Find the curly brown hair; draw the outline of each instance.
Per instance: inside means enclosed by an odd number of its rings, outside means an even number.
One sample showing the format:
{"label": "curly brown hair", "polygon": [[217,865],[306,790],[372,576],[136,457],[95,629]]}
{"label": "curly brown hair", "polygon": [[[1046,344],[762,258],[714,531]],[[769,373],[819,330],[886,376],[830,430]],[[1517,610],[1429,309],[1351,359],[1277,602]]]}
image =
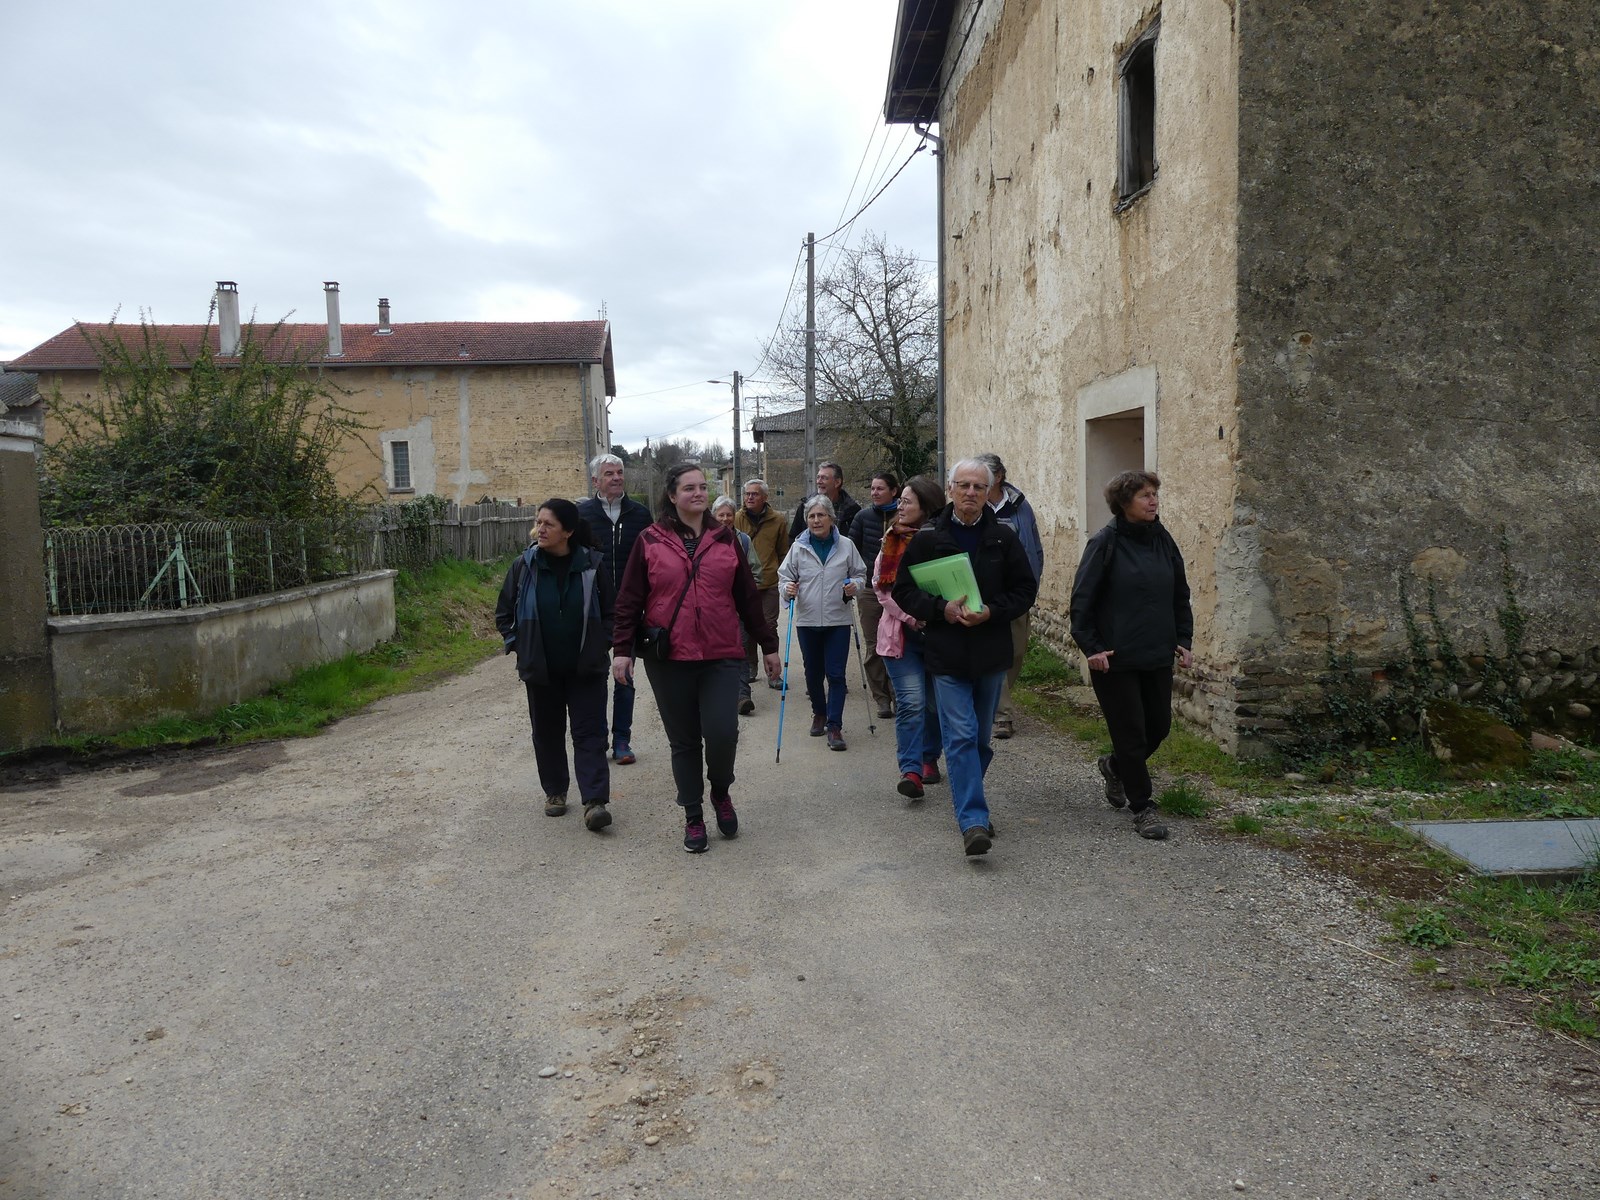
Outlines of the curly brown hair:
{"label": "curly brown hair", "polygon": [[1113,516],[1122,516],[1134,497],[1147,486],[1152,487],[1159,491],[1161,484],[1159,476],[1153,471],[1124,471],[1111,479],[1105,486],[1104,495]]}

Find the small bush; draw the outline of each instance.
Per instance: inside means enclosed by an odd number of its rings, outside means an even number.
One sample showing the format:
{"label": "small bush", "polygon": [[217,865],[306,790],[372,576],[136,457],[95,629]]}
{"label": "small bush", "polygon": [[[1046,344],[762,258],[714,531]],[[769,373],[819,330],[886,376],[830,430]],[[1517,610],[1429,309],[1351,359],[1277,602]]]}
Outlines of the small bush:
{"label": "small bush", "polygon": [[1193,783],[1186,779],[1181,779],[1162,792],[1158,798],[1158,803],[1163,810],[1174,815],[1193,817],[1203,816],[1212,805],[1206,797]]}

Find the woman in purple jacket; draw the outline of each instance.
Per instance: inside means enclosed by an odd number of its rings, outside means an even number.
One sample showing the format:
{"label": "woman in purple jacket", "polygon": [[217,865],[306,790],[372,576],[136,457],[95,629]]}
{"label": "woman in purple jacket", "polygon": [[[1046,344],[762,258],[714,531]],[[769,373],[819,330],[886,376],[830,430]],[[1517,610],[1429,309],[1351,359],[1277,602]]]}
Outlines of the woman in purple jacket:
{"label": "woman in purple jacket", "polygon": [[738,730],[737,706],[744,659],[740,622],[763,650],[768,678],[778,679],[781,669],[776,630],[766,621],[753,575],[732,530],[719,526],[706,515],[709,495],[705,474],[696,463],[681,463],[668,470],[657,522],[640,534],[623,573],[616,604],[613,638],[613,676],[631,685],[636,633],[664,629],[670,646],[664,659],[645,655],[645,668],[668,739],[677,798],[685,816],[684,850],[695,854],[709,848],[702,803],[708,781],[719,832],[727,839],[736,836],[739,824],[731,798]]}

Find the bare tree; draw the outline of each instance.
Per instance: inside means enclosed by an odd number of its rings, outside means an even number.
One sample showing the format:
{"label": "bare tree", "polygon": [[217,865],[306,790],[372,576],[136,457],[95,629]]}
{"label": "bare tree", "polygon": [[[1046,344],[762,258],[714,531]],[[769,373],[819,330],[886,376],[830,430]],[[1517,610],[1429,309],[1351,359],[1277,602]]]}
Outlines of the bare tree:
{"label": "bare tree", "polygon": [[[856,476],[887,467],[904,479],[934,469],[936,447],[937,341],[937,299],[932,282],[916,258],[902,250],[889,248],[881,235],[869,234],[859,248],[847,251],[817,284],[816,325],[816,362],[819,429],[828,428],[832,451]],[[798,404],[804,401],[805,339],[803,317],[777,335],[768,348],[768,362]]]}

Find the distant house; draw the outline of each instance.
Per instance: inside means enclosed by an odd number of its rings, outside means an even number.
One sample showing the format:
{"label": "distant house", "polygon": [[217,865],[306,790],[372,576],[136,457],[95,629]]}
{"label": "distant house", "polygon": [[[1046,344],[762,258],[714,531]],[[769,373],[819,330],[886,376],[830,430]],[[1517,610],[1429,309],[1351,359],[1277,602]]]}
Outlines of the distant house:
{"label": "distant house", "polygon": [[[329,323],[280,325],[268,351],[284,360],[302,356],[344,393],[343,400],[372,427],[361,442],[347,446],[338,466],[339,482],[348,492],[398,500],[431,493],[461,504],[491,499],[536,501],[552,495],[581,496],[588,490],[587,461],[610,446],[608,402],[616,393],[611,333],[608,321],[393,323],[387,298],[379,301],[377,323],[343,324],[339,315],[337,284],[327,284]],[[92,338],[130,332],[113,325],[77,325],[17,358],[8,369],[37,373],[40,392],[67,402],[93,400],[102,385]],[[219,283],[216,325],[149,325],[176,364],[192,360],[204,340],[223,362],[238,350],[241,336],[237,288]]]}
{"label": "distant house", "polygon": [[28,430],[42,432],[44,407],[40,400],[37,375],[28,372],[0,370],[0,418],[9,423],[16,423],[19,433]]}
{"label": "distant house", "polygon": [[[751,423],[752,437],[761,453],[762,469],[770,489],[790,507],[814,491],[814,474],[807,470],[804,409],[761,416]],[[847,405],[823,402],[817,407],[816,461],[836,461],[844,468],[846,489],[858,498],[865,494],[871,472],[882,467],[883,447]]]}
{"label": "distant house", "polygon": [[1196,669],[1179,677],[1183,712],[1231,747],[1249,751],[1283,732],[1333,652],[1350,652],[1365,673],[1408,653],[1401,581],[1418,597],[1433,579],[1441,618],[1464,653],[1499,645],[1503,546],[1529,623],[1516,686],[1525,696],[1594,695],[1600,662],[1600,609],[1594,602],[1600,478],[1600,220],[1593,5],[1161,3],[1157,0],[900,0],[887,91],[887,121],[938,128],[946,456],[997,451],[1036,509],[1048,559],[1035,627],[1065,647],[1070,584],[1084,541],[1108,520],[1102,484],[1128,467],[1160,470],[1163,517],[1187,556],[1197,618]]}

